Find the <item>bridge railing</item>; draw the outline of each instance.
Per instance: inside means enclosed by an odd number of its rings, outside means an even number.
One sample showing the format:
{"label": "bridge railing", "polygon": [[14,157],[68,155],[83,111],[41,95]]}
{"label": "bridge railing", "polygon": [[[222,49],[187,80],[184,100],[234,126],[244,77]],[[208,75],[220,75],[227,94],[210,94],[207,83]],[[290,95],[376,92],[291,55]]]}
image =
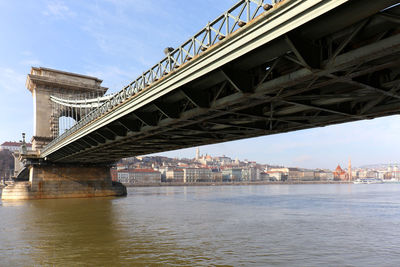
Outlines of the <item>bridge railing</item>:
{"label": "bridge railing", "polygon": [[149,86],[153,83],[162,79],[167,75],[206,51],[212,46],[220,42],[240,28],[244,27],[259,15],[273,8],[273,5],[284,0],[274,0],[270,1],[264,0],[240,0],[227,11],[208,24],[196,34],[177,48],[168,53],[166,57],[159,62],[117,93],[111,98],[88,114],[73,126],[55,139],[44,148],[43,152],[52,145],[88,123],[92,121],[121,103],[127,99],[135,95]]}

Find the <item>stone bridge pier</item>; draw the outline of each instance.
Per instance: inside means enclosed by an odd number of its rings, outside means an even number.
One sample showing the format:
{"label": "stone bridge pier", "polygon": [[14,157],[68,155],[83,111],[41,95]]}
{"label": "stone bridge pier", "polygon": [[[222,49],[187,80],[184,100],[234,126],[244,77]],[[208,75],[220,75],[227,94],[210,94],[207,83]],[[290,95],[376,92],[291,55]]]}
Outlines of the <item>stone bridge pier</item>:
{"label": "stone bridge pier", "polygon": [[25,164],[29,178],[28,180],[20,180],[8,185],[3,189],[2,196],[2,200],[23,200],[44,199],[67,198],[80,198],[103,197],[121,196],[126,195],[126,187],[121,184],[111,180],[110,167],[106,165],[102,166],[96,165],[72,165],[62,164],[44,163],[32,158],[25,159]]}
{"label": "stone bridge pier", "polygon": [[[33,152],[24,154],[20,153],[17,158],[23,165],[25,169],[14,183],[9,184],[2,191],[2,200],[42,199],[51,198],[101,197],[126,195],[126,187],[119,183],[112,182],[110,171],[110,165],[78,164],[65,164],[45,161],[40,155],[40,150],[60,134],[59,118],[62,116],[73,117],[73,113],[67,112],[66,108],[54,108],[54,104],[51,100],[51,96],[67,99],[74,99],[93,98],[103,96],[109,88],[101,87],[102,80],[93,77],[56,70],[45,68],[32,67],[31,71],[27,78],[26,86],[33,96],[33,111],[34,127],[32,140]],[[74,116],[84,116],[86,111],[82,112]]]}

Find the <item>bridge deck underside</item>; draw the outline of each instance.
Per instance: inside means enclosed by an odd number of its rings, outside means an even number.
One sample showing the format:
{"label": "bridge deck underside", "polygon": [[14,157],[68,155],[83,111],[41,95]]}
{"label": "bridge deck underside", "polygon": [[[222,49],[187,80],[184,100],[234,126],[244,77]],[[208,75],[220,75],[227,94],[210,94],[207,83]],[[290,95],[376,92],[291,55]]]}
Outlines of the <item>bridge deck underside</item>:
{"label": "bridge deck underside", "polygon": [[48,156],[51,161],[62,162],[105,163],[127,157],[246,138],[280,133],[334,124],[399,114],[400,108],[400,5],[381,11],[384,7],[398,1],[372,1],[367,5],[361,1],[351,1],[346,4],[317,19],[306,24],[209,73],[202,77],[160,97],[153,102],[131,112],[63,147]]}

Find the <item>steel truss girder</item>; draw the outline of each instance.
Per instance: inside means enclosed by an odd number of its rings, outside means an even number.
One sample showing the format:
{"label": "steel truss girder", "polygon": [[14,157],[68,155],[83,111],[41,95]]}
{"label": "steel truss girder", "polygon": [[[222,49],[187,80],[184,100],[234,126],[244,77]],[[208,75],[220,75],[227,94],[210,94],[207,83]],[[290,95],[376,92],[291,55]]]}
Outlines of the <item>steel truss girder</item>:
{"label": "steel truss girder", "polygon": [[[220,98],[217,97],[222,91],[221,87],[213,97],[207,96],[208,99],[207,104],[199,104],[202,98],[196,98],[190,90],[189,95],[184,94],[185,98],[198,107],[181,113],[177,119],[171,117],[158,108],[159,112],[164,114],[168,119],[157,121],[153,127],[142,127],[147,133],[135,132],[133,136],[138,136],[137,141],[143,140],[146,138],[151,138],[168,132],[167,127],[176,127],[181,123],[193,124],[193,122],[187,122],[191,115],[199,118],[205,115],[205,119],[197,119],[200,121],[212,120],[230,113],[231,112],[235,113],[257,103],[284,103],[302,108],[294,114],[300,114],[304,111],[318,113],[319,110],[323,113],[331,113],[325,119],[330,119],[330,122],[322,119],[324,117],[316,117],[316,123],[312,123],[313,117],[308,118],[304,117],[309,123],[301,123],[297,126],[290,126],[287,130],[321,126],[331,123],[360,119],[369,118],[371,113],[365,114],[356,113],[358,114],[344,112],[340,109],[327,108],[322,104],[316,104],[312,101],[296,100],[290,99],[290,96],[295,96],[300,93],[307,93],[310,91],[319,89],[322,84],[316,83],[315,79],[319,77],[326,77],[330,78],[325,84],[341,82],[356,87],[353,94],[357,96],[357,89],[368,90],[371,92],[379,92],[376,90],[361,86],[359,82],[354,80],[357,84],[349,82],[349,78],[343,77],[335,72],[340,71],[354,69],[349,75],[357,73],[357,61],[369,62],[387,55],[399,52],[399,36],[394,35],[370,45],[365,46],[337,56],[335,60],[331,62],[327,61],[321,65],[326,67],[322,69],[308,68],[302,68],[286,75],[283,75],[264,82],[253,88],[254,92],[250,96],[239,92]],[[306,81],[312,85],[292,90],[287,90],[299,83],[305,83]],[[391,91],[382,90],[389,93],[393,96],[380,92],[385,98],[398,99],[392,95],[397,95],[395,91]],[[370,111],[373,112],[385,112],[383,106],[378,105]],[[221,126],[227,126],[233,129],[240,129],[240,124],[226,124]],[[274,116],[268,120],[276,119],[275,116],[281,112],[279,108],[269,113]],[[361,99],[360,103],[367,103],[369,99],[369,95]],[[251,100],[253,99],[260,99],[250,104],[241,100]],[[235,101],[242,101],[243,105],[239,106],[235,106]],[[208,115],[209,111],[213,112],[216,110],[215,117]],[[231,137],[240,136],[240,133],[235,132]],[[103,147],[110,147],[112,143],[106,143]],[[291,121],[281,121],[282,123],[293,124]],[[260,134],[256,129],[252,129],[256,131],[255,135]],[[284,76],[288,76],[288,80],[284,80]],[[279,128],[282,133],[285,129]],[[248,132],[242,131],[249,135],[252,136]],[[119,140],[117,144],[123,144]],[[353,101],[349,97],[348,101]],[[281,106],[282,110],[286,107]],[[325,98],[329,97],[328,93]]]}
{"label": "steel truss girder", "polygon": [[341,81],[348,84],[353,85],[372,91],[378,92],[378,93],[388,97],[397,98],[395,99],[400,99],[400,95],[396,94],[391,91],[387,91],[361,82],[359,82],[350,78],[344,77],[339,77],[335,75],[329,74],[331,75],[326,75],[336,80],[337,81]]}
{"label": "steel truss girder", "polygon": [[309,69],[320,69],[322,51],[321,47],[314,44],[310,41],[305,40],[302,38],[292,33],[285,34],[285,39],[288,44],[293,52],[296,56],[302,66],[306,67]]}

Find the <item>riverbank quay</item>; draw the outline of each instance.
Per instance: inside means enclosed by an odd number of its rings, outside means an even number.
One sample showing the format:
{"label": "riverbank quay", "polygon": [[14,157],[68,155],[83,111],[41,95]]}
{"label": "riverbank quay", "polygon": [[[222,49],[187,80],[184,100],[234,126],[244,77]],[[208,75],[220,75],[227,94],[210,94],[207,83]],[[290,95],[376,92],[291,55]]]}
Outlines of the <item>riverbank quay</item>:
{"label": "riverbank quay", "polygon": [[[186,183],[167,182],[153,183],[148,183],[128,184],[124,184],[125,187],[172,187],[204,187],[211,186],[209,187],[216,186],[249,186],[272,185],[304,185],[327,184],[353,184],[353,181],[259,181],[255,182],[208,182]],[[0,186],[0,193],[4,187],[5,186]]]}
{"label": "riverbank quay", "polygon": [[[208,187],[219,186],[250,186],[273,185],[302,185],[331,184],[329,185],[336,184],[336,185],[343,184],[353,184],[353,181],[258,181],[256,182],[208,182],[186,183],[167,182],[153,183],[146,183],[128,184],[124,184],[125,187],[135,188],[136,187],[205,187],[210,186]],[[0,185],[0,194],[4,186],[2,188]]]}
{"label": "riverbank quay", "polygon": [[208,182],[186,183],[163,182],[157,183],[152,183],[144,184],[146,183],[130,184],[123,184],[127,187],[159,187],[180,186],[239,186],[262,185],[294,185],[298,184],[302,185],[313,184],[353,184],[353,181],[283,181],[285,182],[277,181],[260,181],[256,182]]}

